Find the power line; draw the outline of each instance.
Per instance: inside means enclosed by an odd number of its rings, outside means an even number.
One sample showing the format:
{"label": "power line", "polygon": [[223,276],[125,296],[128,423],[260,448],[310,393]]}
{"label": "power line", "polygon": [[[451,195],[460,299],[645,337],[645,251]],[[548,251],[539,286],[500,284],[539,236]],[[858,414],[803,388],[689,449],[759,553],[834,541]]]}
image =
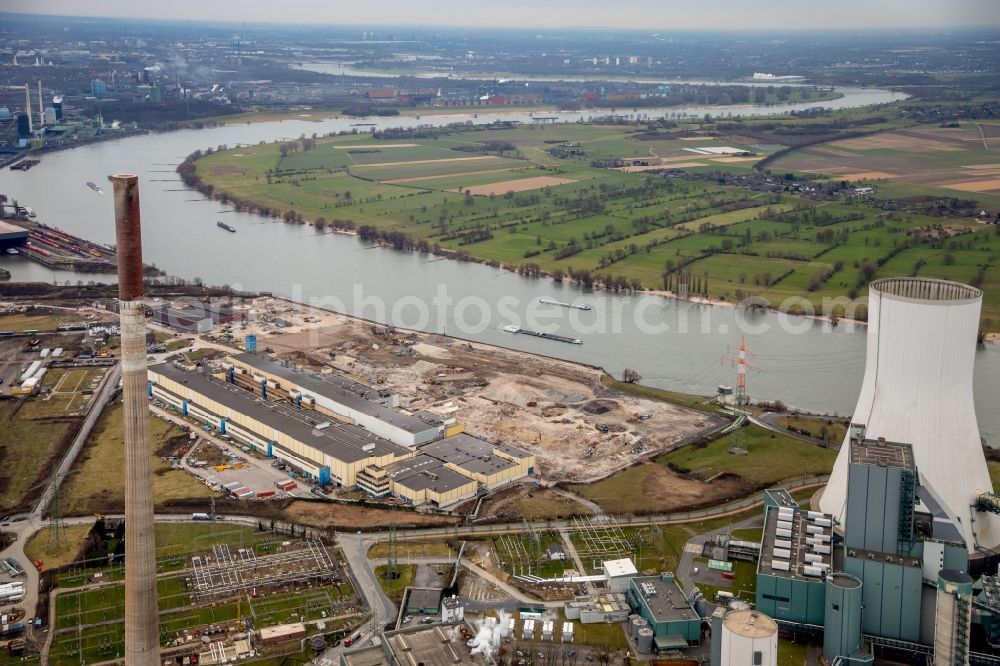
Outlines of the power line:
{"label": "power line", "polygon": [[739,345],[728,345],[727,354],[723,359],[723,363],[727,361],[736,368],[736,384],[735,397],[737,405],[749,405],[749,397],[747,391],[747,369],[759,371],[760,367],[749,359],[757,355],[745,345],[745,337],[741,336]]}

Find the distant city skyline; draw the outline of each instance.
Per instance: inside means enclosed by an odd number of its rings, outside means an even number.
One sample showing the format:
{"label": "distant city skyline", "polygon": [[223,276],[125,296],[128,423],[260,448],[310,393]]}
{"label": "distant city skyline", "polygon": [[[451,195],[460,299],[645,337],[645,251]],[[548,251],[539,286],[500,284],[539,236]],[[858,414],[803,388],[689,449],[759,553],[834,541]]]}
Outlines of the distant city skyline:
{"label": "distant city skyline", "polygon": [[173,0],[167,3],[137,3],[133,0],[35,0],[31,1],[15,0],[4,8],[9,11],[37,14],[98,17],[208,21],[233,21],[370,26],[514,27],[529,29],[594,28],[667,30],[676,29],[798,29],[956,28],[965,27],[1000,27],[1000,14],[996,0],[955,0],[946,4],[938,0],[843,0],[835,5],[808,5],[798,0],[702,0],[696,3],[672,0],[554,0],[508,0],[502,3],[482,0],[370,0],[359,3],[331,3],[326,0],[288,0],[276,3],[272,0]]}

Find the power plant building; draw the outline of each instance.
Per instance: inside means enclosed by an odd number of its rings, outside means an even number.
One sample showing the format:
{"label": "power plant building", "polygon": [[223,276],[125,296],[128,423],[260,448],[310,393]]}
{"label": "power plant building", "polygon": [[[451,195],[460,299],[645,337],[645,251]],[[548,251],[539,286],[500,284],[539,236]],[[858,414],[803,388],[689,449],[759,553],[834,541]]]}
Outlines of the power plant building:
{"label": "power plant building", "polygon": [[766,509],[760,556],[757,573],[756,608],[773,619],[821,626],[824,620],[825,583],[823,577],[832,570],[832,524],[829,518],[818,512],[805,511],[797,508],[771,506]]}
{"label": "power plant building", "polygon": [[[863,425],[872,436],[912,445],[914,465],[920,470],[922,483],[936,494],[944,511],[954,515],[965,543],[990,548],[1000,545],[1000,516],[992,513],[973,515],[977,491],[993,489],[983,452],[973,400],[973,366],[983,293],[974,287],[952,282],[923,278],[888,278],[872,282],[869,292],[867,352],[865,374],[852,420]],[[849,434],[842,448],[821,501],[821,509],[843,524],[848,510]]]}
{"label": "power plant building", "polygon": [[922,545],[914,541],[914,504],[917,486],[912,447],[906,444],[863,439],[864,430],[855,425],[846,450],[850,457],[847,523],[844,528],[846,553],[842,569],[862,582],[862,596],[865,609],[863,627],[864,633],[917,643],[921,638],[922,575]]}

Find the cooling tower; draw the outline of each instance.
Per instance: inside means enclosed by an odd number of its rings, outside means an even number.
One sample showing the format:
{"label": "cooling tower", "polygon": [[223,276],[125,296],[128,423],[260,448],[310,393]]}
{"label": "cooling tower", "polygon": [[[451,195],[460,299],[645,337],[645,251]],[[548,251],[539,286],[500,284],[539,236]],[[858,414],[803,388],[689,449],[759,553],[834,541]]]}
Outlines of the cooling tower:
{"label": "cooling tower", "polygon": [[[911,444],[922,485],[929,486],[957,517],[971,554],[976,543],[989,548],[1000,545],[1000,520],[997,515],[971,512],[977,490],[990,490],[992,486],[982,448],[973,399],[973,366],[983,292],[973,287],[953,282],[920,278],[886,278],[870,284],[866,369],[852,423],[865,424],[865,437]],[[849,443],[846,438],[820,502],[822,510],[843,522],[848,489]]]}
{"label": "cooling tower", "polygon": [[125,479],[125,651],[125,666],[155,666],[159,663],[159,635],[155,547],[155,534],[148,407],[143,278],[138,189],[138,178],[134,175],[116,175],[111,177],[114,187],[122,361]]}

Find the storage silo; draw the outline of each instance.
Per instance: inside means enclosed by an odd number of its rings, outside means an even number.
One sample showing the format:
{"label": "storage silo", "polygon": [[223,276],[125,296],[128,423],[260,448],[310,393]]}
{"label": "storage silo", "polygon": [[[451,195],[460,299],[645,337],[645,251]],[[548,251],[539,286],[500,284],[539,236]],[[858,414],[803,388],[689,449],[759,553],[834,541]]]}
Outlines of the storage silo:
{"label": "storage silo", "polygon": [[775,621],[766,615],[753,610],[729,611],[722,619],[722,631],[719,666],[745,666],[750,663],[759,666],[777,666],[777,649],[778,627]]}
{"label": "storage silo", "polygon": [[936,598],[934,656],[935,663],[963,666],[969,665],[969,635],[972,612],[973,580],[966,572],[950,569],[944,569],[939,572]]}
{"label": "storage silo", "polygon": [[648,622],[642,617],[637,615],[633,617],[630,626],[630,631],[633,641],[637,639],[639,631],[643,628],[648,627]]}
{"label": "storage silo", "polygon": [[823,656],[832,663],[836,657],[850,657],[861,650],[862,592],[862,580],[850,575],[841,573],[835,573],[827,576],[826,585],[823,647]]}
{"label": "storage silo", "polygon": [[637,640],[637,649],[640,654],[651,654],[653,650],[654,634],[653,630],[648,627],[644,627],[639,630]]}
{"label": "storage silo", "polygon": [[[923,485],[929,486],[960,520],[960,528],[967,544],[977,543],[990,549],[1000,544],[1000,516],[990,513],[970,514],[977,490],[993,488],[983,453],[973,398],[973,366],[983,293],[977,288],[958,283],[924,278],[887,278],[872,282],[869,289],[867,351],[864,378],[852,421],[864,427],[865,437],[911,444]],[[820,502],[822,511],[845,523],[850,451],[848,433]],[[972,525],[977,526],[975,539],[972,534]]]}

